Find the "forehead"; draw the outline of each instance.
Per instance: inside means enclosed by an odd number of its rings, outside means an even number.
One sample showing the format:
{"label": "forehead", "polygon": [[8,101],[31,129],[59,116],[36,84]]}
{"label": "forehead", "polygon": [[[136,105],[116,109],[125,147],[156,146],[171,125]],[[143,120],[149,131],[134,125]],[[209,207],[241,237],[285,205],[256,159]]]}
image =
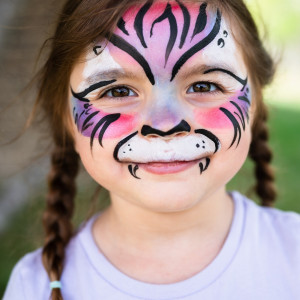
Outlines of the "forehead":
{"label": "forehead", "polygon": [[[158,74],[171,81],[187,69],[203,65],[224,67],[242,76],[246,74],[246,69],[242,57],[241,52],[237,47],[233,35],[234,29],[217,8],[212,8],[204,2],[200,3],[188,3],[176,1],[157,1],[153,3],[149,2],[142,5],[132,7],[125,12],[113,33],[109,42],[105,41],[99,42],[94,50],[88,54],[88,61],[89,67],[86,71],[86,76],[100,66],[104,70],[109,69],[141,67],[153,85]],[[100,49],[100,54],[96,53]]]}

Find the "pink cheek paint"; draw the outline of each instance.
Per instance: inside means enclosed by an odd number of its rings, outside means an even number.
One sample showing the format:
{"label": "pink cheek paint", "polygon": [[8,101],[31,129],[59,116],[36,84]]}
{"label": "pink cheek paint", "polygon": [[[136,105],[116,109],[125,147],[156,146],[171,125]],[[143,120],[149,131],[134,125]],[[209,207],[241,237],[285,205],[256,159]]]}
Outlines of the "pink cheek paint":
{"label": "pink cheek paint", "polygon": [[107,138],[118,138],[122,136],[127,135],[133,131],[137,124],[137,119],[136,115],[129,115],[121,114],[120,118],[115,122],[111,124],[111,125],[107,130],[104,137]]}
{"label": "pink cheek paint", "polygon": [[94,139],[98,138],[100,142],[103,139],[118,138],[125,135],[131,133],[136,126],[136,115],[122,114],[109,114],[102,111],[93,107],[93,105],[88,102],[84,102],[80,101],[73,97],[72,101],[73,105],[73,118],[79,132],[84,136]]}
{"label": "pink cheek paint", "polygon": [[222,106],[214,108],[196,108],[194,111],[194,117],[196,121],[201,127],[205,128],[222,129],[222,128],[227,129],[232,127],[232,122],[224,112],[224,110],[229,112],[236,118],[240,119],[242,122],[249,121],[249,117],[248,113],[251,102],[251,98],[249,94],[249,89],[247,86],[245,91],[238,91],[234,96],[229,98],[227,102],[222,105]]}
{"label": "pink cheek paint", "polygon": [[194,116],[196,121],[202,128],[206,128],[217,129],[222,128],[226,129],[231,127],[232,125],[230,121],[222,112],[219,108],[206,109],[198,108],[194,110]]}

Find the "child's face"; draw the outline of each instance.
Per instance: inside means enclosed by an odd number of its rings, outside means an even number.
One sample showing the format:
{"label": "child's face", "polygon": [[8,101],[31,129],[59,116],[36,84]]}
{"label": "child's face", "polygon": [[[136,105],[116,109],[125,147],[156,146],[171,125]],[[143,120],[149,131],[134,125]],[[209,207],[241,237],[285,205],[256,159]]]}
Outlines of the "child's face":
{"label": "child's face", "polygon": [[113,196],[118,196],[133,203],[158,211],[176,211],[190,208],[202,199],[223,188],[228,181],[236,174],[246,158],[250,142],[251,96],[250,85],[247,80],[247,71],[240,51],[237,47],[232,34],[233,29],[219,12],[209,10],[205,4],[179,4],[175,2],[157,2],[128,10],[120,21],[109,42],[103,41],[91,47],[84,62],[76,65],[71,76],[72,101],[71,106],[74,122],[76,147],[87,170],[96,181],[110,191]]}

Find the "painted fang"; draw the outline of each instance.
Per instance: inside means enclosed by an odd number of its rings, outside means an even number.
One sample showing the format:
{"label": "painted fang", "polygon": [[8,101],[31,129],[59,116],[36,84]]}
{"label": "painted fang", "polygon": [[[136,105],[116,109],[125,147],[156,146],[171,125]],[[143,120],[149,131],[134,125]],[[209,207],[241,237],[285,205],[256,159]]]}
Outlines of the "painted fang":
{"label": "painted fang", "polygon": [[[197,162],[201,174],[208,169],[215,153],[221,149],[219,132],[218,137],[210,130],[228,128],[232,129],[232,135],[228,148],[239,145],[249,123],[249,110],[251,103],[251,94],[245,67],[240,66],[235,54],[237,49],[231,33],[218,9],[210,11],[206,2],[187,5],[179,1],[158,2],[148,1],[143,5],[130,8],[118,22],[116,30],[110,34],[109,40],[102,40],[92,46],[87,58],[83,72],[83,81],[72,91],[73,117],[78,130],[82,135],[90,138],[90,149],[94,147],[97,142],[103,148],[107,137],[116,139],[113,157],[117,162],[127,164],[129,173],[136,179],[141,179],[139,175],[140,169],[146,165],[159,164],[171,165],[182,162]],[[203,92],[201,100],[209,106],[194,105],[195,112],[188,111],[191,106],[182,107],[179,103],[177,88],[194,65],[198,66],[199,60],[205,67],[192,78],[200,77],[199,83],[208,83],[203,78],[212,78],[212,85],[216,85],[213,78],[221,77],[221,81],[229,82],[230,96],[226,99],[226,93],[221,94],[225,101],[214,102],[219,104],[213,106],[204,98],[213,94]],[[107,96],[107,92],[117,88],[144,90],[137,84],[128,84],[129,73],[133,74],[130,82],[137,81],[150,86],[151,97],[147,111],[132,111],[126,108],[128,97]],[[136,92],[137,102],[144,98]],[[102,95],[109,105],[102,105]],[[110,106],[115,108],[106,112],[105,108]],[[124,110],[118,110],[122,103]],[[165,122],[168,126],[161,126]],[[141,119],[144,124],[138,123]]]}

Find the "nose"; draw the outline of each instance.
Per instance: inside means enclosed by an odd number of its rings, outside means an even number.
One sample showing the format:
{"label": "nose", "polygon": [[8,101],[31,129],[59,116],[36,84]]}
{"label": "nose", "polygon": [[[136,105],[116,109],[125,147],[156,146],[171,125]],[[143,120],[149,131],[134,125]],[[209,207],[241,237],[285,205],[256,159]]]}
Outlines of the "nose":
{"label": "nose", "polygon": [[152,127],[148,125],[143,125],[141,132],[142,135],[147,137],[152,136],[168,137],[173,136],[179,135],[183,133],[186,133],[191,131],[191,128],[189,124],[184,120],[181,121],[181,122],[172,128],[171,128],[167,131],[163,131]]}

